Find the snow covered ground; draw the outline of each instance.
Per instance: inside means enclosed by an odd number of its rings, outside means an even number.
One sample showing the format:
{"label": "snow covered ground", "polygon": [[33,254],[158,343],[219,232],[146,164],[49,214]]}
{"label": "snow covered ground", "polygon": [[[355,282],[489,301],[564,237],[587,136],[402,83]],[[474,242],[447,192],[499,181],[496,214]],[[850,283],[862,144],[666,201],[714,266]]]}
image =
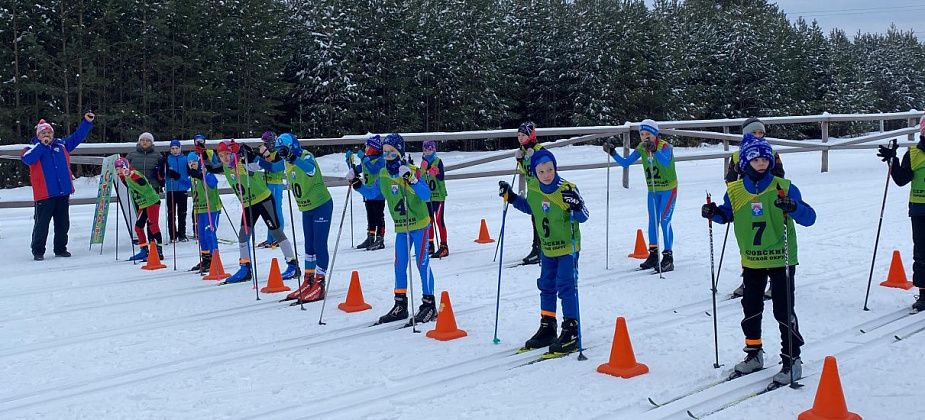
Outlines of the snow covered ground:
{"label": "snow covered ground", "polygon": [[[722,197],[722,160],[678,163],[680,186],[674,221],[676,270],[660,278],[633,270],[640,260],[628,259],[636,229],[646,226],[644,181],[639,166],[632,167],[630,189],[619,187],[619,170],[613,170],[610,217],[610,270],[605,269],[605,169],[562,173],[579,185],[592,216],[582,227],[583,247],[580,263],[580,292],[586,362],[571,357],[518,367],[536,354],[510,355],[536,330],[539,318],[536,266],[503,269],[499,334],[501,344],[492,344],[498,265],[491,263],[495,244],[473,244],[483,217],[497,240],[501,211],[496,178],[450,181],[446,208],[451,256],[432,263],[438,291],[450,292],[458,324],[469,336],[443,343],[405,329],[367,327],[392,306],[392,235],[386,250],[369,252],[350,249],[349,209],[324,316],[325,325],[318,325],[321,303],[306,304],[306,311],[277,302],[279,295],[262,295],[258,302],[250,285],[217,286],[185,271],[197,261],[195,242],[177,244],[177,268],[148,272],[124,260],[132,251],[122,235],[118,262],[114,258],[115,217],[110,218],[106,246],[87,253],[92,206],[72,206],[71,258],[31,262],[28,246],[32,227],[31,209],[0,210],[0,417],[5,418],[585,418],[684,418],[686,408],[702,415],[722,407],[723,401],[745,391],[736,380],[711,400],[709,390],[653,411],[646,398],[665,399],[715,380],[744,356],[739,302],[725,298],[739,283],[736,241],[731,237],[719,287],[719,354],[723,369],[714,369],[707,227],[699,212],[706,190]],[[711,419],[789,419],[812,406],[823,357],[836,354],[849,409],[869,419],[919,418],[923,364],[914,356],[925,343],[925,333],[894,341],[899,326],[925,327],[925,316],[908,318],[861,335],[857,327],[909,307],[914,292],[880,287],[893,249],[900,249],[911,276],[911,236],[906,209],[908,189],[891,188],[868,312],[861,311],[885,175],[885,167],[870,150],[831,152],[829,173],[819,174],[819,153],[785,154],[787,173],[819,215],[815,227],[797,229],[801,264],[797,271],[797,311],[804,337],[805,388],[782,389],[738,403],[715,413]],[[617,316],[626,316],[637,360],[650,366],[651,373],[628,380],[595,373],[596,366],[607,361]],[[507,266],[528,252],[531,235],[528,216],[512,210],[508,216],[504,255]],[[346,314],[335,306],[344,299],[350,271],[358,270],[370,311]],[[768,304],[764,321],[768,374],[777,370],[779,335]],[[556,150],[561,164],[604,161],[599,148],[588,146]],[[354,199],[354,232],[357,243],[363,234],[365,217],[361,200]],[[259,250],[258,273],[265,280],[270,258],[282,256],[278,250]],[[339,155],[321,158],[327,176],[344,172]],[[332,188],[335,199],[334,228],[339,223],[346,189]],[[234,270],[235,245],[222,245],[226,269]],[[223,216],[219,237],[235,237]],[[446,153],[448,162],[469,158],[476,154]],[[718,258],[724,226],[714,230]],[[224,196],[235,220],[240,207]],[[173,265],[173,248],[166,247],[167,265]],[[508,168],[508,160],[484,167]]]}

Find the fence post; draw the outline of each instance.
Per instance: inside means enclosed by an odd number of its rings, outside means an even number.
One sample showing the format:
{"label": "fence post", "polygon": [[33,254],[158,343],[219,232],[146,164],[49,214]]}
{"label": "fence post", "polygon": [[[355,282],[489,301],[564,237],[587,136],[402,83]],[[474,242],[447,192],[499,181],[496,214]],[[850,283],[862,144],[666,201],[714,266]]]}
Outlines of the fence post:
{"label": "fence post", "polygon": [[[913,127],[917,125],[918,124],[918,120],[914,118],[910,118],[908,121],[909,127]],[[910,133],[909,135],[908,133],[908,141],[911,142],[915,142],[915,137],[914,133]]]}
{"label": "fence post", "polygon": [[[724,178],[726,174],[725,171],[729,167],[730,161],[730,156],[727,155],[724,159],[723,163],[724,162],[722,170]],[[723,139],[723,150],[727,153],[729,150],[729,139]],[[729,134],[730,131],[729,126],[723,126],[723,134]]]}
{"label": "fence post", "polygon": [[[821,122],[821,135],[823,144],[827,143],[829,138],[829,122],[828,120],[829,112],[822,113],[824,118]],[[828,150],[822,150],[821,167],[821,172],[828,172]]]}
{"label": "fence post", "polygon": [[880,131],[881,133],[885,131],[885,125],[884,120],[880,120],[879,123]]}
{"label": "fence post", "polygon": [[[623,145],[623,158],[627,157],[630,153],[630,131],[622,133]],[[629,167],[622,168],[622,183],[624,188],[629,188]]]}

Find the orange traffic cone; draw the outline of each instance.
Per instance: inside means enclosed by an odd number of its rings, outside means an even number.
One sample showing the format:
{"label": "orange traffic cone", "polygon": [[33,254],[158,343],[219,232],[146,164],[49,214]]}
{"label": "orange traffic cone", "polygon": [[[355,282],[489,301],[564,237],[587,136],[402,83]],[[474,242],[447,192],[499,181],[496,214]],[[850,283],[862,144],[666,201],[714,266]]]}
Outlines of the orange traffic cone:
{"label": "orange traffic cone", "polygon": [[352,271],[351,280],[348,289],[346,298],[343,303],[338,304],[338,308],[349,313],[367,310],[372,308],[371,305],[367,304],[364,299],[359,279],[359,275],[357,271]]}
{"label": "orange traffic cone", "polygon": [[495,240],[490,237],[488,230],[487,224],[485,219],[481,219],[481,224],[480,228],[479,237],[473,242],[482,244],[495,242]]}
{"label": "orange traffic cone", "polygon": [[912,288],[914,284],[908,281],[901,259],[899,250],[894,250],[893,253],[892,260],[886,282],[879,283],[881,286],[899,288],[907,290]]}
{"label": "orange traffic cone", "polygon": [[635,249],[633,253],[627,255],[631,258],[644,259],[648,258],[649,252],[643,236],[643,233],[641,229],[637,229],[635,245]]}
{"label": "orange traffic cone", "polygon": [[260,292],[265,293],[270,293],[287,292],[292,290],[284,284],[282,278],[277,258],[273,258],[271,264],[266,286],[260,289]]}
{"label": "orange traffic cone", "polygon": [[219,250],[215,249],[212,253],[212,257],[210,265],[209,272],[207,276],[203,277],[203,280],[218,280],[220,281],[232,276],[224,271],[223,264],[221,260]]}
{"label": "orange traffic cone", "polygon": [[631,378],[635,376],[641,375],[649,372],[649,368],[644,364],[638,363],[635,358],[624,317],[617,317],[615,332],[609,362],[598,366],[597,371],[603,373],[624,378]]}
{"label": "orange traffic cone", "polygon": [[812,409],[799,414],[798,420],[861,420],[860,415],[848,411],[844,397],[837,366],[836,359],[832,356],[827,356],[825,359],[822,373]]}
{"label": "orange traffic cone", "polygon": [[425,336],[442,341],[447,341],[466,336],[467,332],[458,328],[448,293],[446,290],[441,293],[441,300],[436,323],[435,329],[427,332]]}
{"label": "orange traffic cone", "polygon": [[144,270],[156,270],[166,268],[167,266],[161,263],[160,256],[158,253],[155,242],[150,240],[149,245],[148,258],[146,264],[140,268]]}

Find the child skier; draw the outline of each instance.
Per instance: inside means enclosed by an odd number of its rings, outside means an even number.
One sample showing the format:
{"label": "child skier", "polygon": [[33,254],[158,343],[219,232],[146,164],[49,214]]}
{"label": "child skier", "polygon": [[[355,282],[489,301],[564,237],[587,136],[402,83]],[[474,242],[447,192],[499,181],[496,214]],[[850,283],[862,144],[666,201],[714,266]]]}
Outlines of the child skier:
{"label": "child skier", "polygon": [[159,227],[160,198],[155,189],[141,172],[132,169],[127,158],[119,157],[114,164],[117,174],[128,189],[137,208],[138,214],[135,222],[134,229],[138,239],[140,250],[130,258],[130,261],[147,261],[149,253],[148,242],[145,232],[146,226],[150,235],[150,239],[155,242],[158,255],[163,260],[162,243],[162,237]]}
{"label": "child skier", "polygon": [[[444,206],[447,193],[445,182],[445,172],[443,163],[436,153],[437,146],[435,141],[429,140],[424,142],[422,147],[423,153],[421,164],[421,169],[425,181],[431,192],[431,197],[427,204],[430,217],[436,227],[430,230],[429,243],[430,258],[442,258],[448,256],[447,231],[444,220]],[[435,250],[435,233],[439,228],[439,248]]]}
{"label": "child skier", "polygon": [[165,181],[166,201],[168,208],[168,232],[171,242],[179,241],[184,242],[188,241],[186,230],[187,202],[188,198],[187,193],[190,189],[191,185],[187,169],[187,156],[181,153],[181,142],[174,138],[170,143],[169,152],[162,161],[163,167],[159,172],[166,174]]}
{"label": "child skier", "polygon": [[[764,139],[766,132],[765,126],[760,119],[752,117],[747,119],[742,126],[742,130],[743,138],[740,143],[740,149],[732,153],[729,165],[726,170],[724,178],[727,183],[741,179],[743,175],[739,169],[739,165],[740,153],[745,144],[755,138]],[[774,163],[772,171],[772,175],[779,177],[784,177],[785,173],[784,168],[778,152],[774,152]]]}
{"label": "child skier", "polygon": [[[229,184],[242,204],[242,221],[238,233],[240,264],[239,270],[225,281],[225,283],[237,283],[252,280],[252,270],[250,240],[257,218],[262,218],[273,236],[280,245],[287,267],[282,274],[282,279],[291,279],[301,274],[292,245],[279,225],[279,219],[273,198],[262,177],[257,175],[262,165],[268,164],[247,145],[242,146],[231,140],[223,140],[217,147],[219,158],[223,165],[225,176]],[[238,156],[241,151],[245,156]]]}
{"label": "child skier", "polygon": [[[274,199],[277,213],[279,216],[279,226],[283,231],[285,226],[284,213],[282,210],[282,194],[284,190],[283,179],[284,175],[283,171],[284,165],[273,166],[273,169],[264,169],[264,179]],[[276,160],[276,155],[274,150],[277,137],[275,133],[271,131],[265,131],[261,138],[263,145],[270,153],[267,159],[271,161]],[[268,230],[266,240],[256,245],[260,248],[276,248],[278,245]]]}
{"label": "child skier", "polygon": [[918,298],[912,306],[912,313],[925,311],[925,114],[920,121],[920,134],[918,144],[909,148],[903,157],[901,163],[896,156],[897,146],[895,142],[890,146],[880,146],[878,154],[884,162],[888,162],[891,168],[891,177],[897,185],[902,186],[911,183],[909,202],[909,216],[911,220],[913,244],[913,285],[919,288]]}
{"label": "child skier", "polygon": [[[524,350],[549,346],[549,353],[568,353],[578,350],[577,343],[579,328],[577,277],[577,264],[580,248],[580,233],[578,224],[588,220],[589,214],[575,185],[559,177],[557,173],[557,165],[554,155],[544,148],[533,153],[529,169],[538,182],[528,184],[526,195],[520,196],[512,191],[512,186],[503,180],[499,182],[499,195],[518,210],[532,216],[535,229],[540,232],[541,252],[541,273],[537,283],[540,293],[541,320],[539,330],[524,344]],[[556,325],[557,293],[562,302],[563,318],[561,334],[556,338]]]}
{"label": "child skier", "polygon": [[188,173],[191,179],[191,187],[193,203],[193,216],[197,221],[196,225],[198,229],[197,235],[200,248],[200,262],[189,270],[204,274],[210,270],[213,252],[218,249],[218,245],[216,232],[219,224],[222,207],[222,203],[218,191],[218,181],[215,175],[200,165],[200,155],[192,152],[187,155]]}
{"label": "child skier", "polygon": [[414,317],[414,323],[426,323],[436,318],[433,274],[429,266],[429,255],[426,251],[426,238],[431,227],[431,223],[426,204],[430,197],[430,190],[425,183],[419,182],[420,176],[419,169],[404,162],[405,144],[403,139],[397,132],[386,136],[383,142],[382,151],[385,163],[374,183],[363,185],[356,175],[350,184],[366,198],[380,195],[385,197],[393,221],[396,234],[394,271],[395,275],[395,305],[388,313],[379,318],[378,324],[392,322],[408,318],[407,282],[411,280],[407,275],[410,253],[409,247],[414,247],[417,267],[421,278],[422,292],[422,302],[417,313]]}
{"label": "child skier", "polygon": [[[370,134],[367,139],[365,153],[357,154],[361,161],[360,165],[354,166],[352,162],[352,152],[348,151],[347,157],[349,170],[347,176],[348,180],[354,179],[357,174],[363,174],[364,184],[375,185],[381,170],[385,167],[385,161],[382,157],[382,141],[379,135]],[[369,196],[364,195],[364,202],[367,218],[367,237],[365,241],[358,245],[356,249],[376,250],[384,248],[385,221],[385,197],[373,189]]]}
{"label": "child skier", "polygon": [[763,294],[769,278],[773,291],[773,313],[780,326],[782,370],[772,378],[775,384],[787,384],[801,377],[802,369],[799,349],[805,342],[799,331],[798,322],[794,309],[794,289],[793,278],[797,261],[797,240],[793,222],[810,227],[816,220],[814,209],[803,201],[799,189],[788,180],[771,175],[774,152],[765,140],[759,139],[746,145],[741,152],[740,169],[745,177],[728,185],[723,204],[719,207],[714,203],[702,205],[702,216],[718,223],[732,223],[740,250],[745,288],[742,300],[744,318],[741,324],[745,337],[746,359],[735,366],[733,377],[749,374],[763,368],[763,354],[761,334],[761,322],[764,303]]}
{"label": "child skier", "polygon": [[304,237],[304,280],[300,289],[289,294],[285,300],[297,299],[303,303],[324,299],[326,272],[329,266],[329,257],[327,245],[333,210],[333,200],[324,182],[321,171],[313,155],[301,148],[295,136],[289,133],[285,133],[276,138],[275,147],[277,155],[285,161],[285,173],[289,187],[302,214],[302,225]]}
{"label": "child skier", "polygon": [[[532,155],[540,150],[544,150],[543,146],[537,143],[536,127],[533,122],[524,122],[519,126],[517,137],[520,146],[515,152],[516,167],[519,175],[525,179],[525,184],[529,189],[529,185],[537,183],[535,176],[530,170]],[[522,259],[523,264],[536,264],[540,263],[540,239],[536,228],[534,227],[532,247],[530,253]],[[524,190],[519,193],[524,194]],[[530,225],[535,227],[534,223]]]}
{"label": "child skier", "polygon": [[[616,147],[607,141],[602,147],[618,164],[625,168],[642,158],[648,192],[647,203],[649,220],[648,225],[649,257],[640,265],[640,269],[654,269],[658,272],[665,272],[674,270],[672,249],[673,241],[673,233],[671,222],[677,196],[677,179],[672,146],[659,138],[659,129],[657,123],[649,118],[641,122],[639,130],[641,140],[634,151],[626,159],[616,153]],[[661,225],[664,247],[660,264],[658,260],[658,229]]]}

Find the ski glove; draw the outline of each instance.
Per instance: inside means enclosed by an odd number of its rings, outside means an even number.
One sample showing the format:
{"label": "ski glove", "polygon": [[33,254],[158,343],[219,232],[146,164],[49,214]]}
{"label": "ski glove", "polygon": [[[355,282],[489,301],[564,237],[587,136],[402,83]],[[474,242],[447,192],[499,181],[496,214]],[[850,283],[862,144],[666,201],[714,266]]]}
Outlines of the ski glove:
{"label": "ski glove", "polygon": [[603,151],[609,155],[609,156],[613,156],[616,150],[615,146],[608,141],[605,141],[602,146]]}
{"label": "ski glove", "polygon": [[654,142],[645,142],[645,150],[649,152],[649,153],[653,153],[656,152],[657,148],[657,144]]}
{"label": "ski glove", "polygon": [[562,198],[564,203],[568,204],[570,211],[580,211],[584,206],[583,201],[579,194],[575,190],[569,189],[561,193]]}
{"label": "ski glove", "polygon": [[190,168],[189,175],[192,178],[198,179],[202,180],[203,178],[201,170],[197,168],[197,169],[193,170],[195,169]]}
{"label": "ski glove", "polygon": [[176,171],[172,169],[168,168],[166,171],[168,176],[169,177],[174,180],[179,180],[180,178],[180,174]]}
{"label": "ski glove", "polygon": [[504,181],[499,181],[499,196],[503,198],[507,203],[511,202],[515,200],[518,195],[512,191],[512,187],[508,182]]}
{"label": "ski glove", "polygon": [[896,143],[891,143],[888,145],[883,145],[879,146],[879,150],[877,156],[881,158],[883,162],[887,162],[895,158],[896,158],[896,153],[898,146]]}
{"label": "ski glove", "polygon": [[294,147],[296,148],[288,149],[288,153],[285,159],[290,163],[294,162],[297,159],[302,155],[303,151],[304,150],[300,147]]}
{"label": "ski glove", "polygon": [[784,196],[776,199],[774,205],[779,208],[785,213],[790,213],[794,212],[797,208],[797,204],[795,200],[794,200],[788,196]]}
{"label": "ski glove", "polygon": [[717,214],[719,210],[717,204],[711,202],[703,205],[701,209],[701,213],[702,217],[707,219],[711,219]]}
{"label": "ski glove", "polygon": [[416,184],[417,180],[410,168],[406,165],[399,166],[399,174],[404,180],[410,184]]}
{"label": "ski glove", "polygon": [[362,183],[359,176],[355,176],[350,180],[348,181],[350,186],[355,190],[359,189],[362,185]]}
{"label": "ski glove", "polygon": [[247,144],[243,144],[240,146],[240,150],[243,150],[247,159],[248,162],[252,162],[256,159],[257,155],[255,151],[248,145]]}

